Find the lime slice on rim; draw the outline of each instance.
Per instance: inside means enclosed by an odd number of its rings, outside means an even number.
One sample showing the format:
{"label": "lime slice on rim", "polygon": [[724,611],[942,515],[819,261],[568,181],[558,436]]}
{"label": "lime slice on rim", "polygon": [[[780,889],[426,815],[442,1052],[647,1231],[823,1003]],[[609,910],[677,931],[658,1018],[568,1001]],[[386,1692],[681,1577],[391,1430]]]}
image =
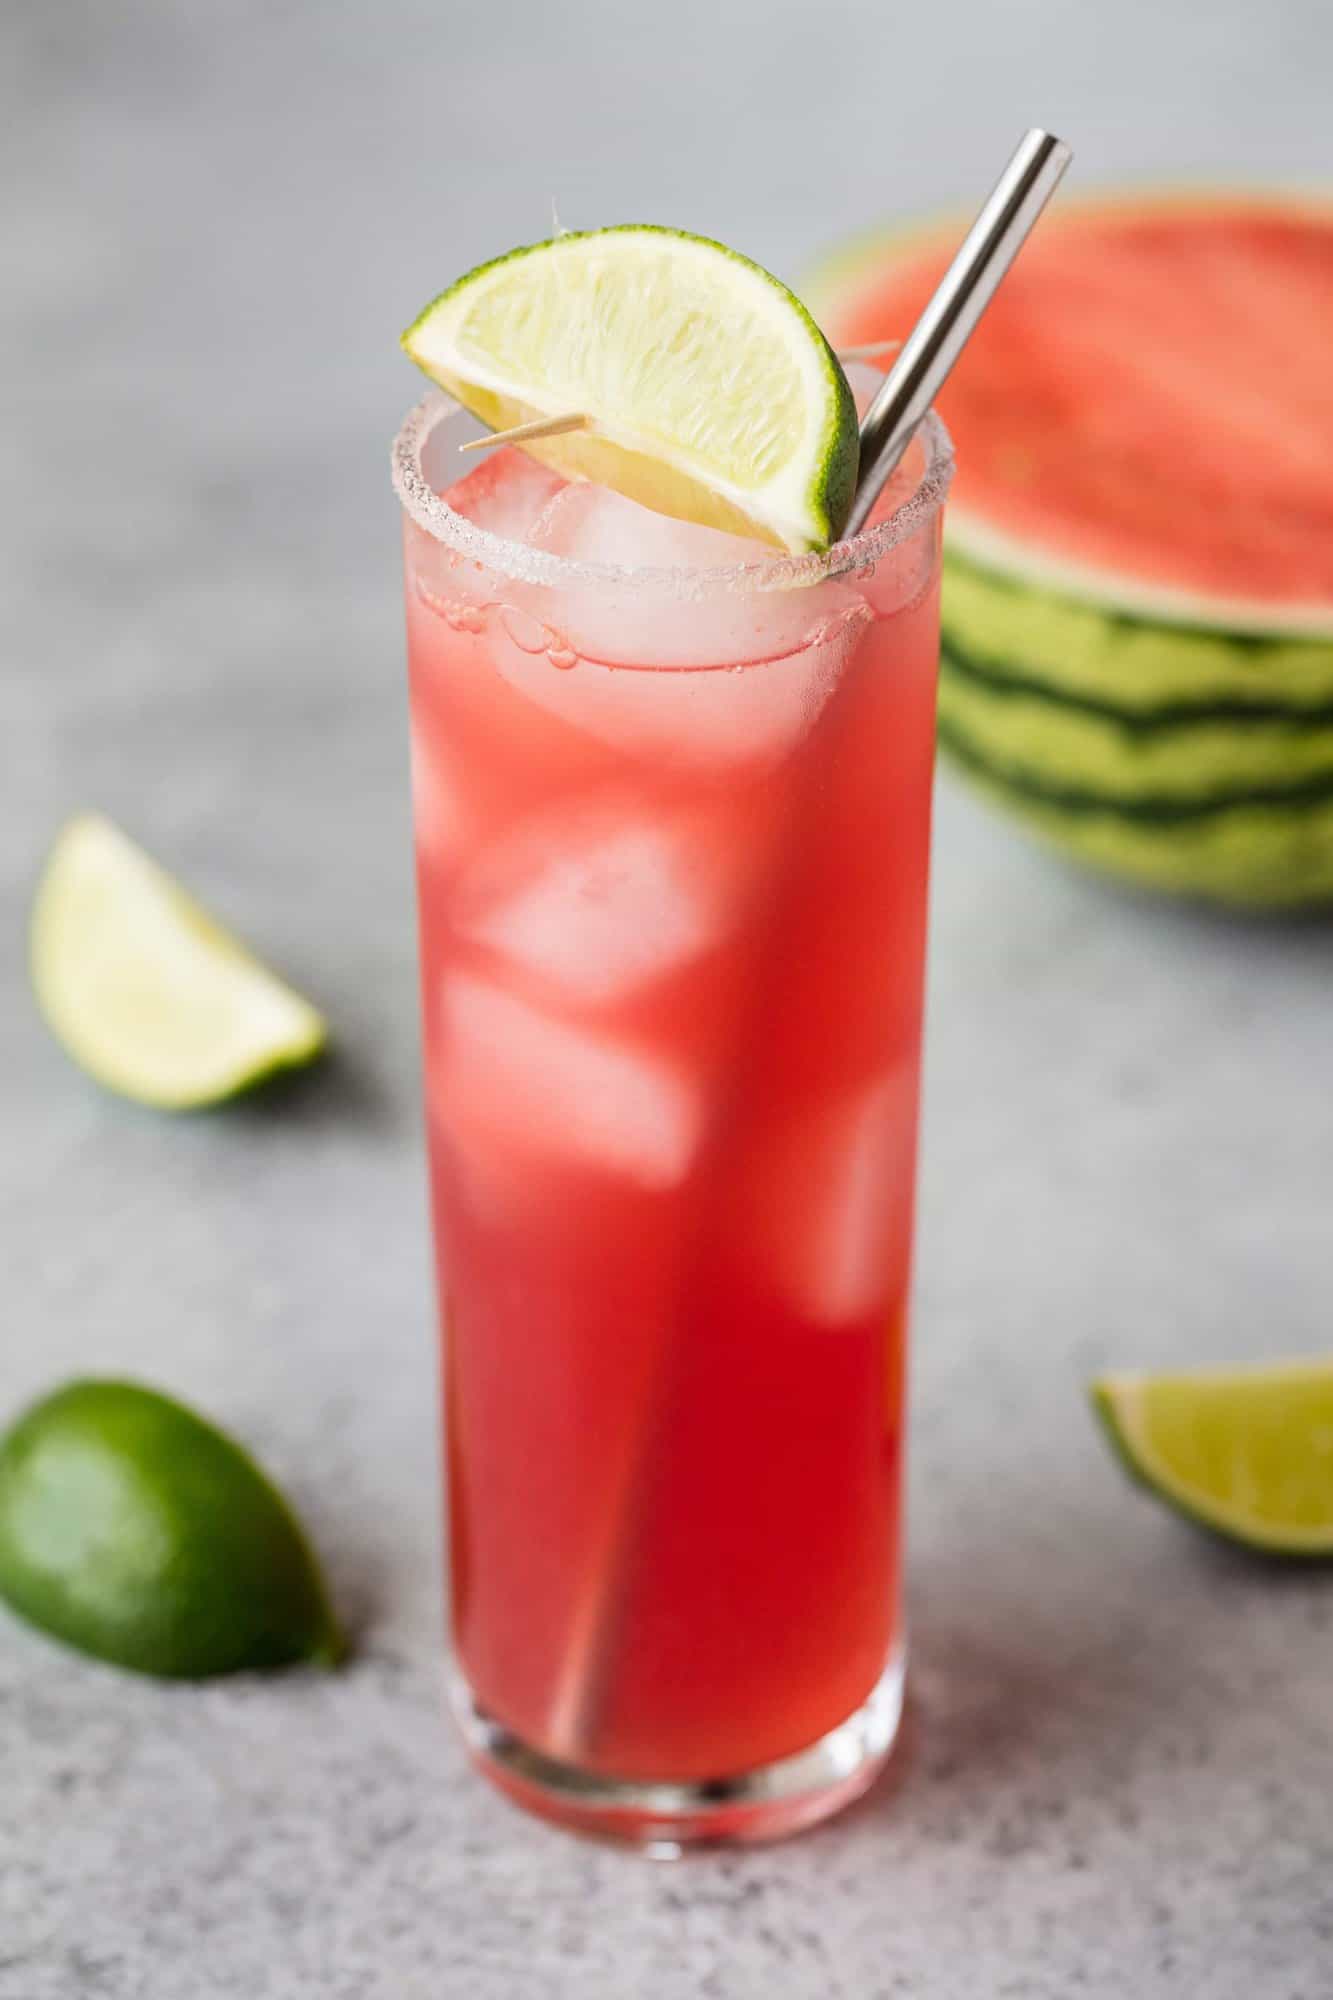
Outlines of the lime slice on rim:
{"label": "lime slice on rim", "polygon": [[856,411],[842,368],[808,312],[785,286],[751,261],[707,239],[647,224],[563,234],[482,265],[437,297],[402,335],[402,346],[419,367],[495,430],[570,412],[586,415],[593,428],[524,444],[527,450],[566,476],[599,482],[660,513],[764,540],[798,554],[836,541],[851,506],[859,455]]}
{"label": "lime slice on rim", "polygon": [[1312,1361],[1159,1375],[1108,1375],[1092,1385],[1093,1403],[1117,1451],[1131,1474],[1160,1498],[1196,1522],[1252,1548],[1288,1555],[1333,1554],[1333,1361]]}
{"label": "lime slice on rim", "polygon": [[317,1010],[268,971],[194,903],[178,884],[108,820],[85,814],[69,822],[55,841],[35,897],[31,926],[31,969],[36,996],[47,1023],[73,1059],[101,1084],[141,1103],[164,1109],[194,1109],[229,1098],[276,1071],[309,1063],[325,1047],[326,1027]]}

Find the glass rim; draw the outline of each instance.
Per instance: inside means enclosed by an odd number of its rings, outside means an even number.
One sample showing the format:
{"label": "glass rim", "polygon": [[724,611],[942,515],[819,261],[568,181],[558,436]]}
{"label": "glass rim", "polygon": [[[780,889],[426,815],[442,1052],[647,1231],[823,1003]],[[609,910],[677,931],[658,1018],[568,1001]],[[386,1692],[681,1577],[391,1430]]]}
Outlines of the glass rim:
{"label": "glass rim", "polygon": [[646,566],[630,567],[574,559],[506,539],[458,514],[431,486],[421,465],[422,453],[438,426],[464,410],[454,398],[434,389],[409,412],[391,447],[393,483],[405,513],[438,544],[510,580],[539,584],[624,589],[686,600],[754,594],[814,584],[874,563],[929,521],[944,504],[954,471],[953,444],[939,415],[932,408],[916,433],[924,452],[924,467],[914,487],[893,512],[849,540],[803,555],[774,554],[751,562],[708,568]]}

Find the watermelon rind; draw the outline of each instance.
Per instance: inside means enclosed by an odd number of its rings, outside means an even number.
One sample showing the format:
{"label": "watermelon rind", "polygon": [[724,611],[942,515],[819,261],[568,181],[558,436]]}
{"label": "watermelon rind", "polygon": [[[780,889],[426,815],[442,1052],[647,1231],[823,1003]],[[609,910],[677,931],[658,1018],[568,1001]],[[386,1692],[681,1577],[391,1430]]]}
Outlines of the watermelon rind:
{"label": "watermelon rind", "polygon": [[1037,835],[1091,865],[1153,889],[1241,908],[1284,909],[1333,900],[1333,642],[1264,640],[1113,615],[991,573],[955,553],[945,558],[939,711],[940,747],[992,800],[1009,808]]}

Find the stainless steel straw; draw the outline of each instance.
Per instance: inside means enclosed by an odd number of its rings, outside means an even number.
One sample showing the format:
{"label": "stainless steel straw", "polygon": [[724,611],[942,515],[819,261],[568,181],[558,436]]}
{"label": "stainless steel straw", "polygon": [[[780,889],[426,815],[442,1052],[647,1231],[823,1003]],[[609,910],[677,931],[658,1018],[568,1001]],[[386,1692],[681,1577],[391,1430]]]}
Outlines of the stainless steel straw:
{"label": "stainless steel straw", "polygon": [[[861,527],[966,341],[1072,158],[1069,146],[1037,128],[1025,135],[910,336],[861,425],[861,471],[846,535]],[[662,1445],[648,1414],[644,1433],[625,1439],[624,1463],[614,1498],[609,1538],[576,1610],[566,1652],[552,1697],[548,1730],[563,1757],[575,1761],[585,1754],[601,1723],[609,1671],[638,1532],[650,1459]]]}
{"label": "stainless steel straw", "polygon": [[1067,144],[1040,128],[1031,128],[1018,145],[860,424],[860,469],[856,494],[844,534],[846,539],[863,527],[879,496],[989,302],[1068,166],[1073,153]]}

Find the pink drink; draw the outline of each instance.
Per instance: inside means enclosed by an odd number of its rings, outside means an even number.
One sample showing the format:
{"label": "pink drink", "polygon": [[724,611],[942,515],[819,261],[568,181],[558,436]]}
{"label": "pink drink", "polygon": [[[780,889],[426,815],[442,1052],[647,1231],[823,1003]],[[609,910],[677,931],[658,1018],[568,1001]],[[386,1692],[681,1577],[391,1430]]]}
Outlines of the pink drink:
{"label": "pink drink", "polygon": [[467,469],[450,404],[434,398],[406,426],[396,454],[403,493],[427,1106],[445,1354],[454,1642],[463,1725],[477,1757],[511,1792],[565,1820],[660,1840],[767,1833],[820,1816],[867,1784],[892,1743],[900,1697],[899,1571],[903,1364],[910,1259],[938,623],[938,528],[950,460],[938,427],[915,450],[856,547],[861,566],[821,556],[780,564],[760,546],[666,520],[594,487],[570,487],[511,448]]}

